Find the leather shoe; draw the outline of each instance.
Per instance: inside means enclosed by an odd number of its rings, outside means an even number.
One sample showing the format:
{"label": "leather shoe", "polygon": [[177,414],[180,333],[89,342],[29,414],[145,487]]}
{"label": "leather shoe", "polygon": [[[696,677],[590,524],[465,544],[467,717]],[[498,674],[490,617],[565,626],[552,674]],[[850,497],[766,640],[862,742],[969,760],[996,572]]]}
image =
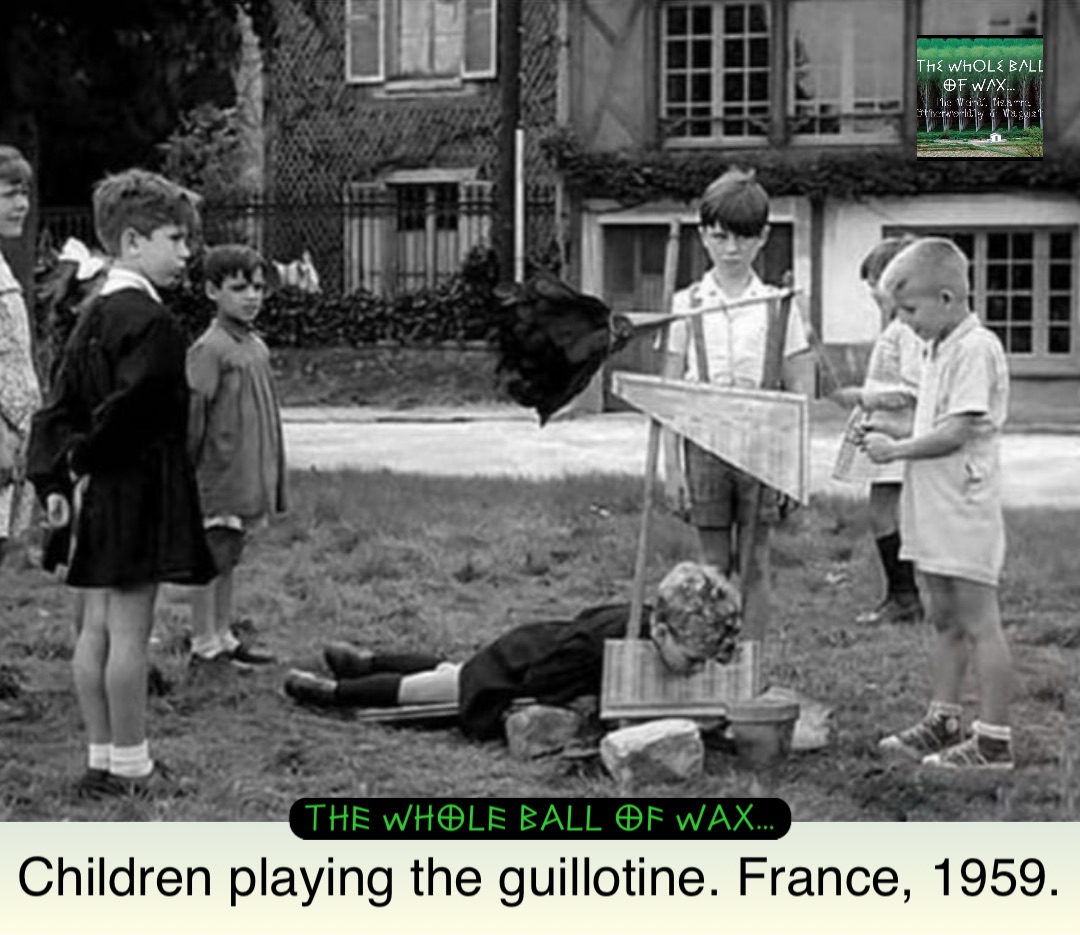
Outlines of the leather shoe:
{"label": "leather shoe", "polygon": [[286,678],[284,688],[286,694],[299,703],[308,704],[326,707],[331,707],[337,705],[337,682],[321,677],[313,673],[294,669],[289,672]]}
{"label": "leather shoe", "polygon": [[338,679],[353,678],[360,678],[372,673],[373,667],[374,654],[369,650],[361,650],[345,642],[334,642],[327,645],[324,650],[324,660],[331,671]]}

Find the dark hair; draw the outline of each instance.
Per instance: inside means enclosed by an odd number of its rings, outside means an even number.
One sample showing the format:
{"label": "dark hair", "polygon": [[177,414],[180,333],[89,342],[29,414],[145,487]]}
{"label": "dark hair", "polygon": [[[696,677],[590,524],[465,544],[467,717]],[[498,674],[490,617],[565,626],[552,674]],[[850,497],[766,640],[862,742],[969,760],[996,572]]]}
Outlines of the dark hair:
{"label": "dark hair", "polygon": [[136,168],[114,175],[107,176],[96,185],[93,194],[93,203],[95,230],[102,246],[110,255],[117,256],[120,250],[120,239],[124,230],[131,228],[147,238],[158,228],[173,224],[187,228],[189,234],[195,235],[199,228],[198,206],[201,200],[195,193],[156,173]]}
{"label": "dark hair", "polygon": [[205,281],[220,287],[229,276],[239,275],[250,281],[253,277],[256,270],[262,270],[265,274],[267,265],[263,258],[255,249],[243,244],[228,244],[210,247],[203,256],[203,272]]}
{"label": "dark hair", "polygon": [[9,145],[0,145],[0,181],[29,186],[33,177],[32,168],[19,149]]}
{"label": "dark hair", "polygon": [[910,234],[903,235],[884,239],[867,253],[860,266],[860,278],[873,286],[877,283],[885,269],[894,257],[915,242],[917,238]]}
{"label": "dark hair", "polygon": [[732,167],[709,185],[703,194],[699,212],[701,225],[708,227],[719,225],[732,234],[749,237],[759,236],[768,222],[769,210],[769,198],[765,190],[755,179],[753,171],[748,172]]}

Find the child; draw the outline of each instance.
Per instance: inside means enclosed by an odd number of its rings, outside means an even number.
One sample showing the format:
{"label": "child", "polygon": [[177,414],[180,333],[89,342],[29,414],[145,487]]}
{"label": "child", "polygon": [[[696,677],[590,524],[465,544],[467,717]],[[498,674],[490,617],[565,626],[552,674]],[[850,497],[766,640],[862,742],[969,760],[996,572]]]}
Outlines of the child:
{"label": "child", "polygon": [[[674,295],[673,314],[683,314],[759,296],[762,302],[701,316],[709,382],[731,387],[760,388],[764,374],[769,299],[773,291],[761,283],[752,266],[768,239],[768,196],[751,174],[732,169],[713,182],[705,191],[700,208],[700,236],[712,265],[702,279]],[[746,546],[739,540],[749,521],[755,480],[689,441],[684,445],[691,521],[697,529],[702,560],[729,576],[739,565],[737,552]],[[743,601],[747,638],[762,640],[768,615],[770,528],[780,520],[779,495],[772,489],[761,490],[756,562],[762,573],[744,586]],[[795,314],[791,316],[785,338],[784,386],[789,389],[808,393],[813,373],[805,334]],[[700,380],[689,324],[672,325],[664,376]]]}
{"label": "child", "polygon": [[834,469],[834,478],[851,481],[870,480],[869,506],[870,522],[885,576],[886,594],[877,607],[858,616],[857,623],[904,623],[920,621],[923,613],[912,562],[900,559],[899,507],[903,467],[901,463],[873,465],[858,446],[864,428],[875,429],[899,438],[910,435],[925,344],[894,311],[890,298],[879,290],[878,281],[887,264],[900,252],[914,242],[914,237],[883,239],[863,260],[859,274],[889,322],[875,342],[868,364],[864,386],[840,389],[832,398],[843,405],[855,405]]}
{"label": "child", "polygon": [[257,653],[240,642],[231,631],[234,570],[242,552],[246,531],[261,519],[285,511],[285,463],[282,431],[267,346],[252,330],[265,293],[265,263],[259,254],[247,246],[231,245],[210,248],[204,260],[205,290],[216,308],[216,319],[188,351],[187,371],[191,394],[188,450],[195,465],[207,539],[219,575],[197,593],[193,603],[192,661],[229,660],[241,665],[272,662],[272,657]]}
{"label": "child", "polygon": [[[564,704],[580,696],[600,694],[605,639],[624,638],[629,617],[629,605],[610,605],[588,609],[570,621],[545,621],[517,626],[481,649],[463,664],[445,662],[426,654],[375,654],[358,650],[346,644],[330,644],[323,654],[335,678],[331,680],[296,669],[288,675],[285,692],[299,702],[332,707],[457,703],[462,729],[473,738],[488,739],[499,736],[503,714],[517,697],[534,697],[544,704]],[[675,674],[687,674],[708,658],[729,661],[740,633],[738,592],[714,569],[685,562],[675,567],[661,582],[648,631],[665,665]]]}
{"label": "child", "polygon": [[73,659],[76,692],[89,737],[89,769],[76,785],[77,794],[91,796],[168,790],[162,771],[150,757],[146,735],[148,647],[158,583],[205,584],[214,574],[203,532],[194,475],[186,450],[188,406],[184,335],[160,300],[157,289],[179,281],[189,256],[188,237],[199,223],[195,195],[156,174],[134,168],[99,182],[93,196],[95,227],[103,247],[114,259],[98,296],[82,314],[63,353],[49,401],[34,420],[30,445],[30,473],[53,527],[70,525],[73,534],[66,582],[73,587],[93,589],[98,613],[84,613]]}
{"label": "child", "polygon": [[[23,479],[25,472],[25,450],[32,415],[41,403],[40,387],[32,359],[30,325],[21,287],[0,252],[0,562],[8,542],[28,528],[32,503]],[[21,238],[28,213],[32,171],[29,164],[18,150],[10,146],[0,146],[0,238]]]}
{"label": "child", "polygon": [[[918,335],[931,343],[922,374],[912,438],[897,440],[873,431],[864,439],[867,452],[875,462],[906,461],[901,500],[902,557],[912,559],[925,580],[930,613],[938,633],[933,670],[933,692],[928,713],[919,724],[881,740],[882,750],[916,757],[929,767],[974,770],[1008,770],[1014,765],[1008,715],[1012,659],[1001,628],[997,587],[1006,549],[1000,490],[999,435],[1008,411],[1008,369],[1000,341],[968,308],[967,258],[949,239],[925,238],[902,251],[887,268],[880,283]],[[981,707],[970,739],[962,739],[960,693],[969,659],[975,661]]]}

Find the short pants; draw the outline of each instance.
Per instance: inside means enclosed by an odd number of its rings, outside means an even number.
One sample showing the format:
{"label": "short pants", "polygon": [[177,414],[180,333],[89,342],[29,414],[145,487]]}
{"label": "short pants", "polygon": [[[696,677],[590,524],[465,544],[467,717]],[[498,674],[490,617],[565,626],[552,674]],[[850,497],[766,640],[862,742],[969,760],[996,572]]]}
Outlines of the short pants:
{"label": "short pants", "polygon": [[[690,441],[686,441],[685,447],[687,480],[690,500],[689,520],[695,526],[701,528],[729,528],[733,525],[748,526],[750,514],[751,493],[757,481],[742,471]],[[781,521],[780,505],[781,495],[774,489],[762,484],[758,515],[760,524],[773,527]]]}

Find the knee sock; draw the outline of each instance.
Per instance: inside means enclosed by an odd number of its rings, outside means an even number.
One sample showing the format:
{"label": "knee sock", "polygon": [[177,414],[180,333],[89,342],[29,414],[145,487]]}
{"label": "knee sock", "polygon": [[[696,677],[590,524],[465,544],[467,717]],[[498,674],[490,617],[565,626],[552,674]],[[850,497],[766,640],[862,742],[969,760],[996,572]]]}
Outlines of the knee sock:
{"label": "knee sock", "polygon": [[918,598],[918,593],[913,562],[899,559],[901,547],[901,538],[897,531],[884,536],[879,537],[876,542],[886,580],[887,596],[910,600]]}
{"label": "knee sock", "polygon": [[110,744],[96,744],[92,743],[88,745],[88,768],[94,770],[108,771],[110,768]]}
{"label": "knee sock", "polygon": [[372,659],[372,671],[408,674],[435,669],[442,660],[437,657],[421,653],[376,653]]}
{"label": "knee sock", "polygon": [[110,772],[114,775],[130,778],[140,778],[149,775],[153,770],[154,765],[148,754],[148,742],[144,740],[141,744],[128,747],[112,746],[110,752]]}
{"label": "knee sock", "polygon": [[338,704],[345,706],[368,707],[391,707],[397,705],[399,691],[402,679],[401,675],[395,672],[381,672],[359,678],[347,679],[338,682],[337,695]]}

